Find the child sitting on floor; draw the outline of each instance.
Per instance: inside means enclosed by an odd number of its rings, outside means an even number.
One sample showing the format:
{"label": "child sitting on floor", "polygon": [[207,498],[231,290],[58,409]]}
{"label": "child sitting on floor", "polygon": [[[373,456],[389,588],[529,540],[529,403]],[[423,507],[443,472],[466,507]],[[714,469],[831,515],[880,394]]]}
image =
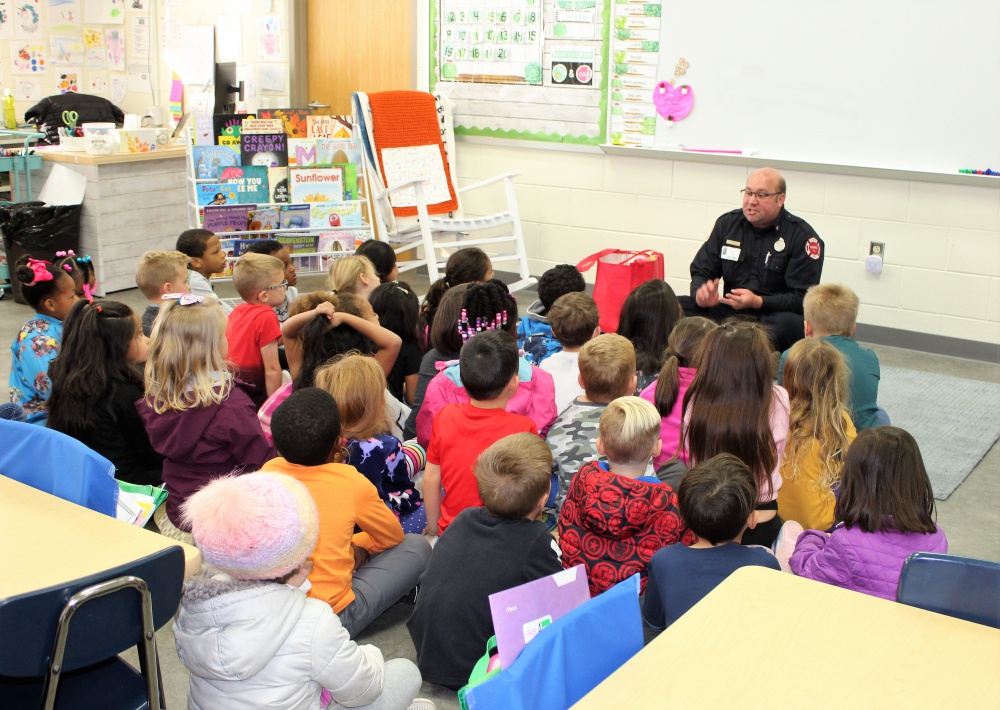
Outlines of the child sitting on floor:
{"label": "child sitting on floor", "polygon": [[662,367],[669,336],[677,322],[683,317],[683,311],[676,295],[670,285],[661,279],[655,279],[642,283],[631,292],[622,306],[617,333],[629,339],[635,347],[638,373],[636,394],[641,392],[656,379]]}
{"label": "child sitting on floor", "polygon": [[417,661],[425,680],[452,688],[464,686],[488,639],[494,634],[488,595],[562,571],[559,546],[539,519],[550,490],[551,457],[544,442],[533,434],[521,433],[503,437],[484,450],[474,463],[474,475],[483,505],[464,509],[438,541],[421,582],[420,593],[407,626],[416,649]]}
{"label": "child sitting on floor", "polygon": [[372,292],[380,283],[373,264],[364,256],[351,255],[337,258],[329,268],[328,282],[331,290],[335,295],[349,293],[367,300]]}
{"label": "child sitting on floor", "polygon": [[281,457],[268,461],[262,469],[289,474],[306,485],[320,512],[320,533],[313,559],[310,595],[328,603],[338,615],[345,628],[353,639],[385,611],[413,589],[424,570],[431,553],[430,543],[421,535],[404,534],[396,517],[383,502],[374,486],[352,466],[334,462],[342,444],[340,419],[336,403],[329,393],[317,388],[305,388],[292,393],[275,412],[272,421],[272,431]]}
{"label": "child sitting on floor", "polygon": [[431,285],[422,303],[420,313],[420,329],[428,336],[436,317],[436,313],[445,294],[451,289],[464,284],[483,283],[493,278],[494,274],[490,258],[484,251],[476,247],[468,247],[457,250],[449,256],[446,265],[444,275]]}
{"label": "child sitting on floor", "polygon": [[862,430],[851,445],[844,463],[841,486],[835,510],[836,525],[830,534],[815,530],[807,530],[799,537],[790,561],[792,571],[797,575],[890,600],[896,599],[900,575],[905,558],[916,551],[947,553],[948,544],[945,534],[935,522],[935,507],[933,491],[917,443],[909,433],[896,427],[885,426]]}
{"label": "child sitting on floor", "polygon": [[737,569],[747,566],[761,566],[779,570],[778,559],[765,548],[743,546],[739,542],[745,530],[755,525],[758,513],[755,508],[759,495],[756,479],[742,461],[730,454],[719,454],[691,469],[681,481],[678,493],[678,503],[682,519],[686,522],[696,539],[690,546],[678,543],[663,548],[654,554],[649,562],[648,576],[642,613],[645,623],[653,629],[663,629],[672,624]]}
{"label": "child sitting on floor", "polygon": [[[222,274],[226,267],[226,254],[222,249],[219,237],[211,231],[202,229],[190,229],[181,233],[176,244],[176,250],[185,254],[188,258],[188,281],[191,293],[219,300],[209,279],[214,274]],[[233,309],[223,302],[223,310],[227,314]]]}
{"label": "child sitting on floor", "polygon": [[577,292],[585,292],[586,285],[581,273],[572,264],[561,264],[547,270],[539,277],[537,286],[538,300],[532,303],[518,322],[517,339],[519,348],[524,351],[532,364],[539,365],[549,357],[561,350],[561,342],[554,334],[550,311],[557,300],[564,295]]}
{"label": "child sitting on floor", "polygon": [[79,298],[92,301],[97,287],[96,274],[92,259],[89,255],[76,255],[72,249],[68,251],[59,251],[55,254],[58,259],[55,263],[57,267],[69,273],[74,281],[76,294]]}
{"label": "child sitting on floor", "polygon": [[288,284],[285,290],[284,302],[273,307],[280,323],[288,319],[290,304],[298,297],[297,282],[297,267],[292,263],[290,248],[274,239],[264,239],[262,240],[255,240],[249,244],[247,251],[259,254],[269,255],[279,259],[284,266],[284,279]]}
{"label": "child sitting on floor", "polygon": [[422,680],[414,664],[405,658],[385,661],[378,647],[355,644],[327,603],[307,597],[299,585],[307,585],[308,557],[316,546],[320,525],[316,507],[305,486],[285,474],[263,473],[217,479],[189,498],[182,511],[206,564],[201,573],[186,581],[173,629],[178,655],[190,674],[190,706],[199,708],[264,707],[305,710],[321,707],[321,697],[340,706],[406,709],[418,691]]}
{"label": "child sitting on floor", "polygon": [[48,262],[24,256],[16,264],[13,276],[21,284],[21,295],[36,312],[21,328],[11,346],[12,359],[9,381],[10,401],[22,407],[28,422],[44,426],[47,415],[47,401],[51,392],[51,384],[48,373],[49,364],[59,353],[64,320],[77,300],[73,280],[67,272]]}
{"label": "child sitting on floor", "polygon": [[135,274],[136,285],[148,302],[142,316],[142,331],[146,338],[150,336],[155,319],[163,302],[162,296],[172,293],[185,293],[190,291],[188,280],[188,256],[178,251],[155,250],[146,252],[141,258]]}
{"label": "child sitting on floor", "polygon": [[386,375],[388,388],[392,395],[405,404],[412,406],[414,402],[418,376],[423,355],[423,339],[418,327],[419,299],[413,290],[404,282],[391,281],[382,284],[373,291],[370,302],[381,326],[396,334],[402,342],[399,352],[391,371]]}
{"label": "child sitting on floor", "polygon": [[572,292],[559,297],[548,311],[548,319],[551,325],[551,333],[558,342],[559,350],[552,353],[538,367],[552,375],[555,388],[556,409],[560,413],[578,397],[585,394],[580,382],[579,353],[584,344],[600,334],[598,322],[599,318],[597,306],[591,297],[581,292]]}
{"label": "child sitting on floor", "polygon": [[688,545],[695,540],[678,514],[676,495],[669,485],[663,484],[654,476],[644,475],[649,461],[660,449],[659,433],[660,418],[654,406],[639,397],[628,396],[616,399],[605,408],[600,419],[600,434],[596,443],[597,452],[608,459],[608,463],[592,460],[584,464],[573,478],[559,517],[559,540],[564,554],[563,563],[566,568],[579,564],[586,565],[591,594],[596,596],[636,573],[641,573],[641,589],[646,588],[646,564],[658,549],[684,540]]}
{"label": "child sitting on floor", "polygon": [[373,265],[381,284],[396,281],[399,273],[396,254],[392,246],[387,242],[374,239],[369,239],[356,248],[355,255],[367,257]]}

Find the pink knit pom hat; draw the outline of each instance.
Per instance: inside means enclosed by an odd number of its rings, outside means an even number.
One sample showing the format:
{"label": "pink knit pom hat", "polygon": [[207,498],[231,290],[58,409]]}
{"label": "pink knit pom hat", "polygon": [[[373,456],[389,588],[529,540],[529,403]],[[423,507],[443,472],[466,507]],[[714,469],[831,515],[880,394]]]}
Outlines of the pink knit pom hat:
{"label": "pink knit pom hat", "polygon": [[259,580],[278,579],[287,575],[303,564],[315,547],[319,530],[317,509],[306,487],[295,479],[285,474],[261,472],[215,479],[190,497],[181,507],[183,519],[190,527],[197,546],[208,563],[235,578]]}

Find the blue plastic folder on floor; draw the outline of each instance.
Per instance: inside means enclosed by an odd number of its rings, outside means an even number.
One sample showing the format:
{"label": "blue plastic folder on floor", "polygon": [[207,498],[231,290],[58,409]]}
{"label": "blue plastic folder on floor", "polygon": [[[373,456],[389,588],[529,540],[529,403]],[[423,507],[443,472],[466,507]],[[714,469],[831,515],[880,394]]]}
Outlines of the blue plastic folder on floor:
{"label": "blue plastic folder on floor", "polygon": [[643,648],[643,637],[639,603],[639,575],[637,574],[580,606],[541,630],[508,668],[490,674],[478,684],[465,686],[459,693],[460,703],[468,710],[562,710],[570,707]]}

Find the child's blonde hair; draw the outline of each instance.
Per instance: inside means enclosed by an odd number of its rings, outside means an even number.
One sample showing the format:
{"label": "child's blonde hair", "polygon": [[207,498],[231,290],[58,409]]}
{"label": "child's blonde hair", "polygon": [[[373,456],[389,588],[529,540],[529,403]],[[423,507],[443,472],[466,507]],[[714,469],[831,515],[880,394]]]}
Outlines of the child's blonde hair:
{"label": "child's blonde hair", "polygon": [[366,275],[377,281],[377,273],[372,262],[365,256],[352,255],[336,259],[329,269],[329,284],[331,289],[335,294],[348,293],[354,293],[357,288],[357,282],[362,275]]}
{"label": "child's blonde hair", "polygon": [[606,456],[610,462],[624,465],[643,463],[652,456],[654,447],[660,435],[661,418],[655,407],[647,401],[637,396],[618,397],[606,407],[600,418],[599,427],[600,436]]}
{"label": "child's blonde hair", "polygon": [[242,255],[236,262],[233,268],[233,283],[236,290],[244,301],[251,303],[255,302],[259,293],[269,288],[276,277],[284,276],[284,266],[280,259],[273,256],[249,252]]}
{"label": "child's blonde hair", "polygon": [[853,334],[857,318],[860,300],[857,295],[848,287],[841,284],[819,284],[808,288],[803,302],[804,318],[819,335],[838,335],[849,337]]}
{"label": "child's blonde hair", "polygon": [[788,436],[781,468],[782,476],[787,480],[794,480],[799,474],[799,462],[812,450],[815,443],[819,444],[819,458],[822,466],[819,483],[821,493],[833,491],[839,484],[844,457],[850,444],[847,433],[848,401],[848,371],[841,353],[829,343],[816,337],[797,341],[789,351],[784,371],[783,383],[789,394],[791,410]]}
{"label": "child's blonde hair", "polygon": [[382,369],[375,359],[355,352],[346,354],[333,360],[318,371],[315,376],[315,385],[331,394],[336,401],[340,413],[342,434],[346,439],[363,440],[391,431],[391,416],[385,401],[386,380]]}
{"label": "child's blonde hair", "polygon": [[135,278],[137,286],[146,298],[151,300],[160,298],[164,284],[179,281],[183,283],[187,269],[188,257],[180,251],[160,250],[155,250],[144,253],[137,267]]}
{"label": "child's blonde hair", "polygon": [[520,433],[507,436],[497,441],[480,454],[472,468],[477,480],[479,494],[487,510],[495,516],[507,519],[523,519],[533,512],[542,496],[550,489],[551,479],[552,455],[548,445],[539,436],[528,433]]}
{"label": "child's blonde hair", "polygon": [[583,344],[578,361],[584,389],[589,400],[597,402],[609,402],[614,399],[629,394],[629,386],[636,373],[636,358],[634,346],[627,338],[616,334],[603,334]]}
{"label": "child's blonde hair", "polygon": [[232,387],[232,376],[228,369],[224,353],[225,347],[226,315],[217,299],[206,299],[200,302],[184,305],[175,299],[165,301],[155,322],[150,336],[149,355],[145,368],[145,397],[157,414],[222,403],[228,396]]}

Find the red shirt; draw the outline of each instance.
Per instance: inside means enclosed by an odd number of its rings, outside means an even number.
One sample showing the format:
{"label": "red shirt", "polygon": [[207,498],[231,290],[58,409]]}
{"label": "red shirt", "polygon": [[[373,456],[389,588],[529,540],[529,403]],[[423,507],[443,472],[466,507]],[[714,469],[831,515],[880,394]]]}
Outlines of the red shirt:
{"label": "red shirt", "polygon": [[441,513],[438,525],[439,534],[443,533],[452,520],[465,508],[483,505],[472,468],[479,455],[487,448],[500,439],[511,434],[527,432],[537,435],[537,428],[530,418],[500,409],[483,409],[470,403],[445,405],[434,417],[430,441],[427,451],[427,462],[441,466],[441,483],[445,493],[441,503]]}
{"label": "red shirt", "polygon": [[267,397],[264,374],[264,366],[261,352],[262,348],[278,339],[281,335],[280,325],[276,314],[271,307],[263,304],[253,304],[241,303],[228,315],[226,334],[228,345],[228,360],[238,368],[238,377],[245,382],[256,386],[252,398],[258,408]]}

